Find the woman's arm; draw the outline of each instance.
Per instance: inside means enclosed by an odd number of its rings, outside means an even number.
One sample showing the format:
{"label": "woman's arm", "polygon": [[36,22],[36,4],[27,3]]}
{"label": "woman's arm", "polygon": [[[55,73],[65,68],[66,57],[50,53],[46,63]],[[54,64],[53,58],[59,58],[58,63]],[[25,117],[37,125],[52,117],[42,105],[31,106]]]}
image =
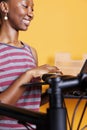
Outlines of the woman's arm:
{"label": "woman's arm", "polygon": [[[41,77],[43,74],[51,72],[59,72],[59,69],[57,67],[53,66],[52,66],[45,64],[46,65],[38,66],[36,68],[29,70],[28,70],[21,75],[18,79],[14,81],[14,83],[10,86],[3,92],[0,94],[0,100],[2,103],[11,104],[15,104],[20,97],[24,92],[26,88],[22,85],[28,83],[32,80],[30,79],[34,78]],[[32,52],[35,59],[36,60],[36,64],[38,65],[38,61],[37,54],[35,50],[35,49],[32,48]]]}

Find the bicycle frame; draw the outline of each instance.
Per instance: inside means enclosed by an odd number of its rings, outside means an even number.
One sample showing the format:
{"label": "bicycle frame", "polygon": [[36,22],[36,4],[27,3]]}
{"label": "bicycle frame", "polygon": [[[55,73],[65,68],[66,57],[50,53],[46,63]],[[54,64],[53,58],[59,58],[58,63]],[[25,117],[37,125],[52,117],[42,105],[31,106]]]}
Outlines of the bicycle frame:
{"label": "bicycle frame", "polygon": [[[32,110],[27,110],[22,108],[18,108],[14,106],[9,105],[1,103],[0,104],[0,115],[5,116],[7,116],[15,119],[18,120],[19,123],[23,124],[32,123],[30,124],[35,124],[37,126],[36,129],[37,130],[67,130],[66,115],[66,109],[63,105],[63,101],[62,92],[63,91],[67,89],[74,89],[74,90],[78,88],[79,89],[81,89],[81,85],[83,85],[85,90],[86,87],[85,87],[87,83],[87,74],[83,74],[79,76],[76,77],[72,76],[63,76],[51,75],[47,74],[49,75],[45,75],[45,79],[43,78],[42,78],[45,82],[36,83],[36,85],[40,84],[41,85],[45,84],[49,84],[50,87],[49,88],[47,91],[49,95],[49,108],[47,109],[47,113],[38,112],[30,111]],[[33,85],[32,83],[31,85]]]}

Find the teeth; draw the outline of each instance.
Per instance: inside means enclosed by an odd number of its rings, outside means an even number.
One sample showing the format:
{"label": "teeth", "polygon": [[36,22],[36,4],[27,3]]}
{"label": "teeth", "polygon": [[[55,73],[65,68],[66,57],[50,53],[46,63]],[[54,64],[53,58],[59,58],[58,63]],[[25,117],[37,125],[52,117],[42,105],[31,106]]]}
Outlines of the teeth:
{"label": "teeth", "polygon": [[29,25],[29,22],[31,21],[27,20],[23,20],[24,24]]}

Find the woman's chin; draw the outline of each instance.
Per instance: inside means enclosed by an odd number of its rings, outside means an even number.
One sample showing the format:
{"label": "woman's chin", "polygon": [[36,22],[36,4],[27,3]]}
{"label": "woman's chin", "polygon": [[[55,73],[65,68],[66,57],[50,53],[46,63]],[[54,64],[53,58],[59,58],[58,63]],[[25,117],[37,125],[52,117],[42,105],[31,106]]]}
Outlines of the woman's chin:
{"label": "woman's chin", "polygon": [[28,30],[28,26],[26,27],[24,27],[19,30],[23,31],[27,31]]}

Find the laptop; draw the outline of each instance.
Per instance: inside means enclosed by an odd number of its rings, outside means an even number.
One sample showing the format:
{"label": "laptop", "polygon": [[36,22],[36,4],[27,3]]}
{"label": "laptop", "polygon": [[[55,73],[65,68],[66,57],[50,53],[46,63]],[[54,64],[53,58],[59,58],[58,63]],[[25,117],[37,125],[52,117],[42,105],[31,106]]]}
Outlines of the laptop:
{"label": "laptop", "polygon": [[86,59],[83,65],[79,74],[79,75],[85,73],[87,73],[87,59]]}
{"label": "laptop", "polygon": [[[77,98],[81,97],[82,94],[83,96],[83,92],[81,90],[69,91],[68,93],[68,90],[63,93],[63,94],[65,98]],[[78,75],[76,76],[83,74],[83,73],[87,73],[87,60],[86,58],[85,62],[84,62],[82,67]],[[83,98],[87,98],[87,93],[85,93],[85,96],[84,94]]]}

